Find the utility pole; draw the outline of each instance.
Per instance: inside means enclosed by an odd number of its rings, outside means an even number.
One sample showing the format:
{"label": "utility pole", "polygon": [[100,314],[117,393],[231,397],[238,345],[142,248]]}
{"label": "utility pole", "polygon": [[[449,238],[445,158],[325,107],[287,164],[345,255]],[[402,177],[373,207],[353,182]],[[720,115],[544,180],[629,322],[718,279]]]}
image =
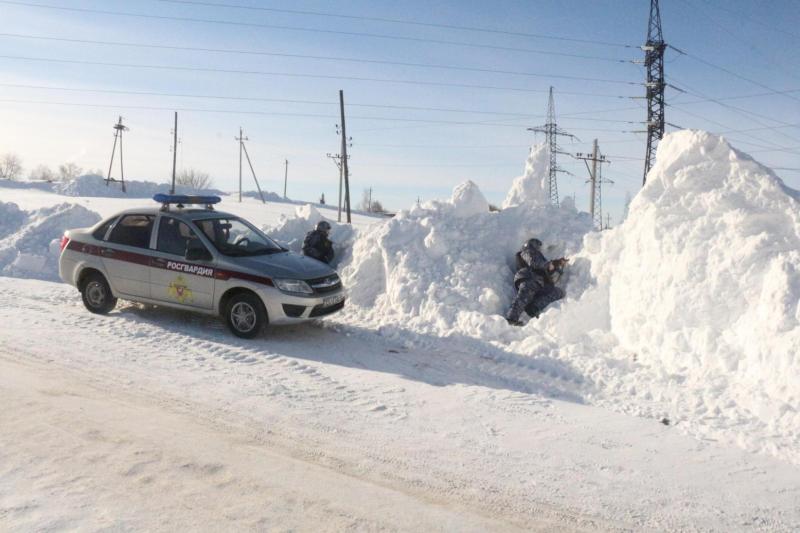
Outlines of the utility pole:
{"label": "utility pole", "polygon": [[239,141],[239,202],[242,202],[242,154],[243,152],[247,161],[257,188],[262,203],[265,203],[262,191],[248,153],[244,141],[249,139],[248,137],[244,137],[243,133],[241,126],[239,136],[234,139]]}
{"label": "utility pole", "polygon": [[647,175],[655,162],[657,145],[663,136],[665,129],[665,110],[664,52],[667,46],[663,40],[659,5],[658,0],[651,0],[647,39],[645,45],[641,47],[645,54],[644,63],[647,75],[646,82],[647,114],[647,143],[644,168],[643,185],[646,183]]}
{"label": "utility pole", "polygon": [[285,169],[284,190],[284,199],[287,199],[287,193],[288,173],[288,159],[285,159]]}
{"label": "utility pole", "polygon": [[[603,181],[602,177],[602,163],[611,163],[605,156],[600,154],[597,139],[595,139],[593,145],[593,150],[592,154],[577,153],[575,157],[584,161],[590,176],[589,182],[590,184],[590,214],[591,212],[594,227],[601,230],[603,229],[602,209],[602,185]],[[604,180],[608,183],[614,183],[609,180]],[[592,164],[590,168],[589,164],[590,160]],[[597,166],[599,162],[601,166]]]}
{"label": "utility pole", "polygon": [[341,143],[342,165],[342,172],[344,180],[345,194],[345,200],[347,219],[347,223],[351,223],[351,206],[350,199],[349,176],[348,160],[347,149],[349,140],[346,135],[345,116],[344,105],[343,90],[339,90],[341,125]]}
{"label": "utility pole", "polygon": [[543,125],[526,129],[529,131],[545,133],[549,154],[549,193],[551,204],[557,207],[559,203],[557,184],[557,172],[567,172],[557,166],[556,155],[560,150],[557,141],[557,136],[563,136],[575,139],[578,138],[563,130],[559,129],[556,122],[553,92],[553,87],[551,86],[549,92],[549,97],[547,117],[547,122]]}
{"label": "utility pole", "polygon": [[342,158],[340,154],[335,154],[327,153],[326,157],[333,160],[339,171],[339,191],[338,208],[337,221],[341,223],[342,201],[342,197],[343,177],[342,166],[341,162]]}
{"label": "utility pole", "polygon": [[123,117],[119,116],[118,121],[113,127],[115,131],[114,140],[109,168],[106,180],[107,187],[111,181],[117,181],[110,177],[116,149],[117,141],[119,141],[120,153],[121,190],[126,193],[126,189],[124,181],[123,147],[122,140],[122,135],[124,131],[128,131],[130,129],[122,124]]}
{"label": "utility pole", "polygon": [[243,145],[243,141],[248,139],[243,136],[243,132],[241,126],[240,129],[239,137],[235,138],[239,143],[239,202],[242,203],[242,163]]}
{"label": "utility pole", "polygon": [[372,194],[372,187],[369,188],[368,207],[368,212],[372,213],[372,204],[371,200]]}
{"label": "utility pole", "polygon": [[171,194],[175,194],[176,170],[177,148],[177,139],[178,117],[178,112],[174,112],[173,147],[173,158],[172,179]]}

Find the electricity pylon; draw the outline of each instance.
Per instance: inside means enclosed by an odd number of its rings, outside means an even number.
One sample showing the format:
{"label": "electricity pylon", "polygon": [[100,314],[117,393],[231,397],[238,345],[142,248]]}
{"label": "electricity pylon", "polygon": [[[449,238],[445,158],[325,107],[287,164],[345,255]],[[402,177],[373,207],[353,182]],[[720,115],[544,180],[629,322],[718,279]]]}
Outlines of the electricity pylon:
{"label": "electricity pylon", "polygon": [[126,192],[126,187],[124,181],[123,149],[122,138],[123,132],[130,129],[122,124],[123,119],[120,115],[118,121],[113,127],[115,129],[114,140],[109,168],[106,180],[107,187],[111,181],[117,181],[111,177],[111,172],[113,165],[114,158],[118,141],[119,141],[120,161],[120,167],[121,177],[120,179],[122,192]]}
{"label": "electricity pylon", "polygon": [[662,139],[665,129],[665,91],[664,70],[664,53],[667,46],[663,40],[660,13],[658,0],[651,0],[647,40],[642,48],[645,52],[644,64],[647,72],[646,88],[647,108],[647,143],[644,168],[643,184],[646,183],[647,175],[655,162],[656,151],[658,142]]}
{"label": "electricity pylon", "polygon": [[560,206],[559,201],[557,183],[557,172],[567,172],[557,166],[556,156],[560,151],[557,141],[557,136],[563,136],[575,139],[578,138],[557,127],[553,94],[553,87],[551,86],[549,92],[549,99],[547,117],[547,122],[543,125],[526,129],[529,131],[545,133],[548,147],[549,157],[549,182],[548,187],[551,205]]}

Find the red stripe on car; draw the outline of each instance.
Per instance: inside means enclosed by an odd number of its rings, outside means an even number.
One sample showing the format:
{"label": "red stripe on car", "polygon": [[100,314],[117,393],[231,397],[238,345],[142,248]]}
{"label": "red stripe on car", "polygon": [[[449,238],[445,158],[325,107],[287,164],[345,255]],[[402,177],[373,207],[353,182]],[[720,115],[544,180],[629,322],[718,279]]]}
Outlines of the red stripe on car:
{"label": "red stripe on car", "polygon": [[67,245],[67,249],[82,253],[98,256],[105,258],[138,264],[201,276],[210,277],[221,280],[227,280],[231,278],[239,279],[269,286],[274,286],[272,279],[268,277],[255,275],[247,273],[213,268],[205,266],[177,261],[121,250],[107,246],[99,246],[71,240]]}

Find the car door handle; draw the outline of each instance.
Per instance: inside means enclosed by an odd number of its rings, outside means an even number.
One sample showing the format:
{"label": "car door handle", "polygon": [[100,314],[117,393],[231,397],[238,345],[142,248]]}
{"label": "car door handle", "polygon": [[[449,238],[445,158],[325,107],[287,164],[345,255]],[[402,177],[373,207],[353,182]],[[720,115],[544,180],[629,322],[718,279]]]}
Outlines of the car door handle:
{"label": "car door handle", "polygon": [[115,253],[115,250],[108,248],[101,248],[100,253],[102,256],[107,257],[113,257]]}
{"label": "car door handle", "polygon": [[165,267],[167,263],[167,259],[157,258],[151,258],[150,262],[152,267],[153,266],[160,267]]}

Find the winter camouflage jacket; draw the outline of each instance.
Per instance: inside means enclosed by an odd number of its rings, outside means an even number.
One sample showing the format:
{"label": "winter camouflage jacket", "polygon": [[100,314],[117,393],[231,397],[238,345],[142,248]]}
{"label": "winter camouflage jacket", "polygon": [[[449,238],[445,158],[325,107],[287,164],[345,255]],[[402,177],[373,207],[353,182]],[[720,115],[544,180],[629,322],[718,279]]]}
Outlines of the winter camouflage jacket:
{"label": "winter camouflage jacket", "polygon": [[333,244],[328,238],[325,232],[317,230],[313,230],[307,234],[304,240],[302,251],[304,255],[308,256],[323,262],[329,263],[333,260],[334,256]]}
{"label": "winter camouflage jacket", "polygon": [[532,281],[542,287],[553,284],[552,280],[548,271],[548,267],[550,263],[539,250],[525,246],[516,255],[517,267],[518,269],[514,277],[514,284],[517,288],[522,281]]}

